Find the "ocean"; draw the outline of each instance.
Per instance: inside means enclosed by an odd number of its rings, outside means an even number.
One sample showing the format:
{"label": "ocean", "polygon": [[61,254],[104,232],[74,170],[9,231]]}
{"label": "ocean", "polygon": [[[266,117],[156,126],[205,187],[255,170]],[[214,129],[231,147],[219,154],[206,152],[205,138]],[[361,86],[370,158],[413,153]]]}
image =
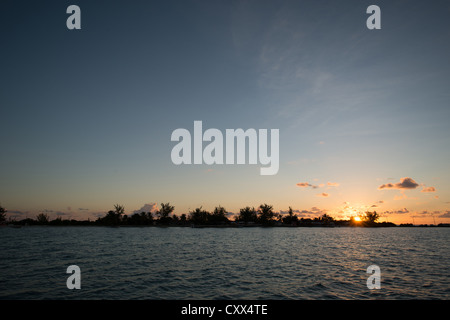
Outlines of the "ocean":
{"label": "ocean", "polygon": [[[192,299],[221,300],[297,300],[436,299],[450,299],[450,228],[319,228],[230,228],[148,227],[65,227],[30,226],[19,228],[0,227],[0,299],[41,300],[101,299],[126,300],[161,299],[188,300]],[[73,264],[80,268],[80,289],[68,289],[66,282],[71,275],[66,269]],[[381,289],[368,289],[367,279],[372,275],[366,271],[370,265],[379,266]]]}

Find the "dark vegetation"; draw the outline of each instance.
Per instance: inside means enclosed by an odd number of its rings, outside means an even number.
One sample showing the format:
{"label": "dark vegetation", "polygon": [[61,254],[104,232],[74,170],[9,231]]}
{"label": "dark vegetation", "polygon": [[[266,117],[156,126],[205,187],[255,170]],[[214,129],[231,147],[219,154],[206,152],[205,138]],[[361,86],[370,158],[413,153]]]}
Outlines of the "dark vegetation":
{"label": "dark vegetation", "polygon": [[102,217],[100,217],[96,220],[85,220],[81,221],[72,219],[67,219],[63,220],[61,217],[51,220],[47,214],[43,213],[38,214],[34,219],[28,218],[18,221],[6,221],[6,210],[0,206],[0,224],[20,225],[43,225],[60,226],[64,225],[99,226],[172,226],[213,227],[247,227],[258,226],[269,227],[273,226],[296,227],[338,227],[343,226],[366,227],[387,227],[396,226],[395,224],[386,222],[377,222],[379,215],[375,212],[367,212],[359,216],[361,221],[356,221],[353,217],[349,220],[336,220],[332,217],[326,214],[313,218],[299,218],[289,206],[288,214],[281,214],[273,211],[273,206],[268,204],[262,204],[257,208],[248,206],[240,209],[239,213],[235,215],[233,220],[229,220],[229,214],[225,208],[221,206],[217,206],[212,212],[205,210],[201,207],[195,209],[186,214],[184,213],[179,216],[173,213],[176,208],[168,203],[162,203],[159,210],[155,212],[146,212],[134,213],[130,216],[126,214],[124,206],[118,204],[114,205],[114,209],[109,211]]}

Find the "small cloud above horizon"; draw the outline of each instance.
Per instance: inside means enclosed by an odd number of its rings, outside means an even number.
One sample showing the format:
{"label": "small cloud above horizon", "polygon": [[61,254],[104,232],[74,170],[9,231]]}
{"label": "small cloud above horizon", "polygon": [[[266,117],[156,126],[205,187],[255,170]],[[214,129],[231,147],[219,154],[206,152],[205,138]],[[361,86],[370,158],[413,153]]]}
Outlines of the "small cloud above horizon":
{"label": "small cloud above horizon", "polygon": [[437,216],[440,218],[450,218],[450,210],[447,210],[446,212],[441,215]]}
{"label": "small cloud above horizon", "polygon": [[[325,209],[321,209],[317,207],[312,207],[312,208],[308,210],[304,209],[303,210],[295,209],[292,210],[294,214],[298,216],[300,218],[308,218],[320,216],[329,212]],[[280,210],[280,214],[284,215],[288,214],[288,211],[286,210]]]}
{"label": "small cloud above horizon", "polygon": [[329,194],[324,192],[322,193],[317,194],[318,197],[329,197]]}
{"label": "small cloud above horizon", "polygon": [[299,187],[312,187],[314,189],[318,188],[320,186],[309,184],[311,183],[305,182],[302,182],[295,184]]}
{"label": "small cloud above horizon", "polygon": [[400,179],[400,182],[393,184],[392,183],[384,184],[378,187],[378,190],[387,189],[416,189],[419,185],[415,180],[409,177],[405,177]]}
{"label": "small cloud above horizon", "polygon": [[384,211],[384,214],[405,214],[411,212],[406,208],[404,208],[402,209],[390,211]]}
{"label": "small cloud above horizon", "polygon": [[306,182],[302,182],[295,184],[300,187],[306,187],[310,186],[310,184]]}
{"label": "small cloud above horizon", "polygon": [[431,192],[436,192],[436,191],[435,187],[426,187],[424,186],[423,190],[420,191],[426,193]]}
{"label": "small cloud above horizon", "polygon": [[134,213],[140,214],[142,212],[152,212],[152,213],[158,210],[158,208],[157,203],[146,203],[148,204],[144,204],[140,209],[136,210],[133,211],[132,214],[136,214]]}
{"label": "small cloud above horizon", "polygon": [[24,215],[31,214],[31,212],[29,211],[12,210],[7,210],[6,212],[9,214]]}
{"label": "small cloud above horizon", "polygon": [[[310,187],[314,189],[321,188],[326,187],[324,186],[331,187],[336,187],[340,186],[340,184],[336,182],[330,182],[330,181],[325,184],[326,183],[321,183],[317,185],[312,184],[308,182],[301,182],[296,184],[296,186],[303,188],[305,188]],[[315,180],[317,180],[316,178]]]}

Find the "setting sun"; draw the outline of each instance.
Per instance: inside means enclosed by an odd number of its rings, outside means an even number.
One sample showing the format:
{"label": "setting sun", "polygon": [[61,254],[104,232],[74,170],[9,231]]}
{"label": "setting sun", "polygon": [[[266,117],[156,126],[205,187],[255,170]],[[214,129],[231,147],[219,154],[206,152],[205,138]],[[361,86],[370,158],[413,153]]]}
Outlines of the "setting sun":
{"label": "setting sun", "polygon": [[361,221],[361,218],[359,216],[355,216],[357,217],[354,217],[354,221],[359,222]]}

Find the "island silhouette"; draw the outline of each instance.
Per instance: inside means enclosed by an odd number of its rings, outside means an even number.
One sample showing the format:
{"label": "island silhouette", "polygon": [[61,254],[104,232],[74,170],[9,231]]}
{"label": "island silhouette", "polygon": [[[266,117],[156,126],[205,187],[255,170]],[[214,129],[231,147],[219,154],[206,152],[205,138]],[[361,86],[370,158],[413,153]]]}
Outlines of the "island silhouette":
{"label": "island silhouette", "polygon": [[[199,207],[186,213],[179,215],[173,213],[175,208],[169,203],[162,203],[159,210],[153,212],[143,212],[126,215],[124,205],[115,204],[112,210],[108,211],[105,215],[94,220],[81,220],[56,218],[51,220],[47,213],[41,212],[34,219],[28,218],[20,220],[6,219],[6,209],[0,206],[0,224],[19,227],[24,226],[44,225],[55,226],[108,226],[112,227],[131,226],[192,227],[196,228],[209,227],[395,227],[399,225],[389,222],[378,222],[380,215],[375,211],[368,211],[348,219],[336,219],[326,214],[313,218],[299,218],[291,207],[285,215],[273,210],[273,206],[265,203],[256,208],[248,206],[240,209],[238,214],[234,215],[234,219],[230,219],[228,211],[222,206],[218,206],[211,212]],[[413,226],[412,224],[400,224],[399,226]],[[436,226],[447,226],[447,224],[440,224]]]}

